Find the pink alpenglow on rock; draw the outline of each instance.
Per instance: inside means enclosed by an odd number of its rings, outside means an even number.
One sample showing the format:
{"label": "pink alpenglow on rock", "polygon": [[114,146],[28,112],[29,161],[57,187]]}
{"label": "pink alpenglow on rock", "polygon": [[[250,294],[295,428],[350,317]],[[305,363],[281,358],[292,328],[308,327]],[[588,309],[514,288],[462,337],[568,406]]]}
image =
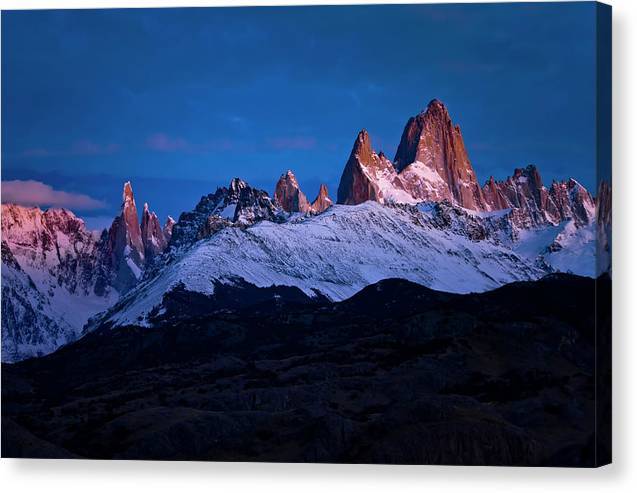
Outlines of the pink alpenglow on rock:
{"label": "pink alpenglow on rock", "polygon": [[297,180],[293,172],[289,170],[281,176],[276,185],[274,197],[276,202],[287,212],[298,212],[305,213],[310,212],[311,206],[306,196],[301,190]]}
{"label": "pink alpenglow on rock", "polygon": [[123,192],[123,200],[120,215],[115,218],[108,233],[108,250],[112,268],[115,273],[113,284],[118,291],[125,292],[132,288],[141,277],[145,259],[145,250],[131,183],[126,181]]}
{"label": "pink alpenglow on rock", "polygon": [[316,213],[321,213],[323,212],[333,205],[333,200],[329,197],[327,185],[321,184],[319,189],[319,193],[313,202],[312,201],[311,210]]}

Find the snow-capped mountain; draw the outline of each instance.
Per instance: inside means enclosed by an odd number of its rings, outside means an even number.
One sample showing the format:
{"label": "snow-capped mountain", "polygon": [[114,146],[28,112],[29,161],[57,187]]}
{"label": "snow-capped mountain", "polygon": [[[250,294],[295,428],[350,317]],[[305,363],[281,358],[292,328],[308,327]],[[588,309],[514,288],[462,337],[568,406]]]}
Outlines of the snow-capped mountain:
{"label": "snow-capped mountain", "polygon": [[28,274],[21,268],[5,242],[3,240],[2,245],[2,361],[11,362],[25,358],[47,354],[66,342],[75,339],[77,335],[76,330],[63,319],[55,316],[55,311],[48,296],[42,294]]}
{"label": "snow-capped mountain", "polygon": [[124,293],[136,285],[143,272],[148,255],[159,255],[167,243],[156,217],[145,209],[143,222],[140,226],[131,185],[127,182],[124,187],[121,213],[114,220],[109,230],[98,233],[88,230],[82,220],[69,211],[61,209],[50,209],[43,211],[38,208],[6,204],[2,204],[2,361],[13,361],[32,356],[47,354],[78,337],[89,317],[110,307]]}
{"label": "snow-capped mountain", "polygon": [[341,300],[382,279],[400,277],[438,290],[461,293],[484,291],[518,280],[533,280],[558,270],[593,277],[610,270],[611,222],[611,186],[601,182],[595,198],[576,180],[554,181],[547,189],[536,166],[519,167],[504,181],[489,180],[481,187],[469,160],[459,128],[453,124],[445,105],[434,99],[423,112],[407,121],[394,161],[374,150],[368,133],[362,129],[356,139],[338,186],[338,205],[333,204],[325,185],[321,185],[317,198],[310,204],[292,171],[285,172],[276,183],[274,198],[238,178],[202,198],[192,211],[182,213],[176,221],[169,217],[164,226],[145,203],[140,220],[130,183],[124,184],[122,208],[109,229],[100,235],[87,231],[82,221],[68,211],[31,209],[7,204],[2,207],[2,351],[4,362],[45,354],[100,325],[142,324],[147,326],[162,322],[169,293],[195,293],[199,296],[215,296],[215,286],[293,287],[310,296]]}
{"label": "snow-capped mountain", "polygon": [[321,294],[333,300],[343,300],[366,286],[386,278],[405,278],[442,291],[463,292],[484,291],[512,281],[537,279],[547,272],[535,263],[534,259],[522,257],[500,242],[490,217],[478,217],[449,204],[429,204],[418,207],[395,205],[391,206],[369,201],[356,206],[334,206],[321,215],[295,216],[282,223],[261,221],[248,228],[226,227],[209,237],[195,243],[162,268],[155,277],[144,281],[110,310],[106,320],[116,325],[136,323],[150,326],[153,314],[161,314],[164,294],[176,288],[213,295],[215,282],[232,284],[237,278],[262,288],[273,285],[296,286],[310,296]]}
{"label": "snow-capped mountain", "polygon": [[459,126],[453,124],[446,106],[438,100],[432,100],[425,111],[409,119],[405,127],[393,163],[383,153],[374,151],[368,132],[363,129],[357,136],[350,157],[345,166],[338,189],[338,203],[351,205],[373,200],[382,203],[390,202],[415,204],[425,201],[447,201],[466,209],[476,211],[496,211],[515,208],[516,212],[512,217],[522,229],[545,225],[554,225],[573,219],[580,227],[594,220],[595,208],[593,198],[585,188],[572,178],[564,182],[553,182],[549,189],[545,188],[538,169],[533,165],[515,169],[512,176],[498,183],[492,176],[481,188],[467,154]]}
{"label": "snow-capped mountain", "polygon": [[220,187],[215,192],[202,197],[193,211],[181,213],[178,221],[171,227],[170,247],[177,248],[187,246],[198,240],[209,236],[229,225],[234,225],[246,227],[260,220],[282,221],[285,215],[284,211],[271,200],[267,192],[253,188],[239,178],[234,178],[228,188]]}
{"label": "snow-capped mountain", "polygon": [[560,270],[591,276],[595,276],[594,221],[581,228],[572,220],[544,228],[520,229],[512,218],[516,209],[481,212],[464,209],[447,201],[422,203],[415,205],[367,201],[356,206],[336,205],[321,214],[291,215],[285,220],[255,222],[251,227],[239,227],[229,220],[214,233],[172,250],[164,265],[141,283],[103,316],[94,320],[91,326],[135,324],[149,326],[160,323],[167,309],[166,295],[174,291],[189,292],[212,296],[219,284],[240,286],[246,283],[257,287],[284,286],[297,287],[309,296],[323,296],[336,301],[348,298],[366,286],[387,278],[404,278],[438,290],[460,293],[485,291],[513,281],[538,279],[549,273]]}
{"label": "snow-capped mountain", "polygon": [[3,360],[10,361],[28,356],[48,353],[80,334],[83,325],[91,315],[108,307],[119,297],[110,280],[110,274],[102,261],[108,238],[88,231],[82,221],[67,210],[51,209],[43,212],[39,209],[2,204],[2,342]]}

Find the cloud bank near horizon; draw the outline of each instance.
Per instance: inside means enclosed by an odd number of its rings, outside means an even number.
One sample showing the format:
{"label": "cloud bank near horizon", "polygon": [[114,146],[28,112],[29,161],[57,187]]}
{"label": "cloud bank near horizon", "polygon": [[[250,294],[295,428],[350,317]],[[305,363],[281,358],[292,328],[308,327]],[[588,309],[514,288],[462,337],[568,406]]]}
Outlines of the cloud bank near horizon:
{"label": "cloud bank near horizon", "polygon": [[100,200],[95,199],[85,194],[69,192],[55,189],[49,185],[39,181],[31,180],[11,180],[1,182],[2,203],[11,203],[25,206],[54,207],[64,208],[87,211],[92,210],[103,209],[107,207],[106,203]]}

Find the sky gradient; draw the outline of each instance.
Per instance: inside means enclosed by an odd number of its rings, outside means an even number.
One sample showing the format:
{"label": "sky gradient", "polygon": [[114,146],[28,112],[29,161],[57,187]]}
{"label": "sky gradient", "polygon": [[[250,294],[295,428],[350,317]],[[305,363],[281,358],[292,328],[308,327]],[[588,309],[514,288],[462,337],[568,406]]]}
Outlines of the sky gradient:
{"label": "sky gradient", "polygon": [[200,197],[238,176],[271,193],[280,174],[291,168],[311,201],[323,181],[334,199],[341,173],[359,129],[369,130],[374,148],[393,157],[407,118],[420,112],[433,97],[443,101],[462,130],[469,156],[481,182],[507,177],[514,168],[536,163],[545,181],[574,177],[595,192],[595,4],[579,3],[324,7],[21,11],[2,13],[2,180],[35,180],[55,193],[81,194],[92,200],[71,206],[93,227],[108,225],[120,207],[122,183],[131,179],[139,209],[146,200],[162,219],[193,208]]}

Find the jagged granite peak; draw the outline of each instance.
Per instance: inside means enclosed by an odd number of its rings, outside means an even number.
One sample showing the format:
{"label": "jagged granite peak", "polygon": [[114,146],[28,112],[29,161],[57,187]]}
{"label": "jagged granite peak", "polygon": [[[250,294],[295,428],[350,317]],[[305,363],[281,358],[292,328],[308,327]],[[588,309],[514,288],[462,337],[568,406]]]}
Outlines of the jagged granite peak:
{"label": "jagged granite peak", "polygon": [[522,228],[534,227],[546,224],[557,224],[563,221],[573,220],[578,227],[590,224],[595,214],[595,204],[590,194],[582,185],[572,178],[565,181],[553,181],[549,189],[544,186],[539,170],[533,164],[523,168],[516,168],[511,176],[500,182],[496,181],[492,178],[483,186],[483,194],[488,209],[492,211],[506,209],[515,209],[516,226]]}
{"label": "jagged granite peak", "polygon": [[21,264],[22,268],[32,273],[42,270],[48,273],[54,285],[65,288],[72,294],[93,294],[97,273],[94,265],[98,256],[99,240],[95,234],[87,229],[83,221],[68,210],[52,208],[44,211],[36,207],[26,207],[13,204],[2,204],[2,239]]}
{"label": "jagged granite peak", "polygon": [[311,205],[311,210],[316,213],[321,213],[323,212],[333,205],[333,200],[329,197],[328,188],[326,184],[321,184],[319,189],[319,193]]}
{"label": "jagged granite peak", "polygon": [[173,228],[176,223],[176,222],[169,214],[163,228],[163,232],[166,244],[170,243]]}
{"label": "jagged granite peak", "polygon": [[[202,197],[193,211],[182,213],[172,228],[170,245],[177,248],[188,246],[201,239],[215,233],[221,227],[231,226],[240,227],[247,227],[261,220],[278,221],[283,220],[284,211],[274,203],[267,192],[252,187],[239,178],[234,178],[228,187],[219,187],[215,192]],[[217,219],[209,219],[215,215]]]}
{"label": "jagged granite peak", "polygon": [[[280,224],[262,221],[248,228],[224,227],[176,255],[175,260],[150,281],[152,285],[143,284],[127,295],[106,317],[117,325],[133,323],[152,324],[153,314],[163,312],[162,294],[182,285],[186,291],[202,292],[214,296],[214,282],[221,280],[225,282],[244,281],[263,287],[274,285],[298,287],[311,297],[318,293],[334,300],[342,300],[351,296],[367,285],[384,278],[401,277],[444,291],[469,292],[492,289],[513,280],[536,279],[552,271],[550,264],[556,256],[545,255],[540,247],[529,253],[512,235],[507,218],[500,214],[476,214],[445,201],[418,205],[396,204],[382,205],[371,201],[355,206],[334,205],[328,214],[309,215],[303,218],[292,218]],[[580,256],[576,259],[586,268],[592,258]],[[576,266],[569,266],[569,270],[577,273]],[[559,254],[564,257],[568,244]],[[223,222],[218,216],[213,221]]]}
{"label": "jagged granite peak", "polygon": [[111,270],[113,274],[113,286],[120,292],[126,292],[138,282],[141,277],[145,260],[145,249],[142,237],[142,233],[132,187],[130,182],[125,182],[123,190],[123,200],[120,215],[115,218],[109,230],[107,252]]}
{"label": "jagged granite peak", "polygon": [[435,98],[428,105],[425,111],[409,119],[404,129],[395,157],[394,162],[397,172],[402,174],[410,167],[415,168],[413,174],[432,185],[419,188],[416,198],[424,200],[440,200],[449,199],[462,207],[473,210],[484,210],[485,206],[482,191],[470,162],[459,126],[453,124],[446,106]]}
{"label": "jagged granite peak", "polygon": [[509,208],[510,204],[508,200],[504,195],[499,184],[496,181],[492,175],[484,185],[482,191],[484,199],[488,207],[492,210],[501,210]]}
{"label": "jagged granite peak", "polygon": [[307,213],[311,211],[311,206],[306,196],[301,190],[297,180],[293,172],[289,169],[286,173],[282,174],[276,184],[274,198],[276,203],[282,207],[284,211],[291,213],[296,212]]}
{"label": "jagged granite peak", "polygon": [[[364,128],[359,133],[356,138],[349,158],[343,171],[339,184],[337,195],[337,203],[348,205],[356,205],[369,200],[383,203],[387,199],[393,198],[394,192],[402,190],[402,184],[398,179],[392,163],[382,153],[378,154],[373,150],[370,136]],[[410,200],[406,194],[402,199]]]}
{"label": "jagged granite peak", "polygon": [[2,204],[2,360],[9,362],[50,353],[60,346],[76,339],[81,333],[82,327],[89,317],[113,304],[119,295],[110,284],[110,275],[103,261],[103,254],[107,236],[100,236],[88,230],[83,221],[66,209],[50,209],[43,211],[36,207],[27,207],[11,204]]}
{"label": "jagged granite peak", "polygon": [[150,211],[147,203],[145,203],[143,208],[141,228],[142,240],[144,248],[145,261],[149,261],[159,255],[165,250],[167,243],[158,218],[155,212]]}

